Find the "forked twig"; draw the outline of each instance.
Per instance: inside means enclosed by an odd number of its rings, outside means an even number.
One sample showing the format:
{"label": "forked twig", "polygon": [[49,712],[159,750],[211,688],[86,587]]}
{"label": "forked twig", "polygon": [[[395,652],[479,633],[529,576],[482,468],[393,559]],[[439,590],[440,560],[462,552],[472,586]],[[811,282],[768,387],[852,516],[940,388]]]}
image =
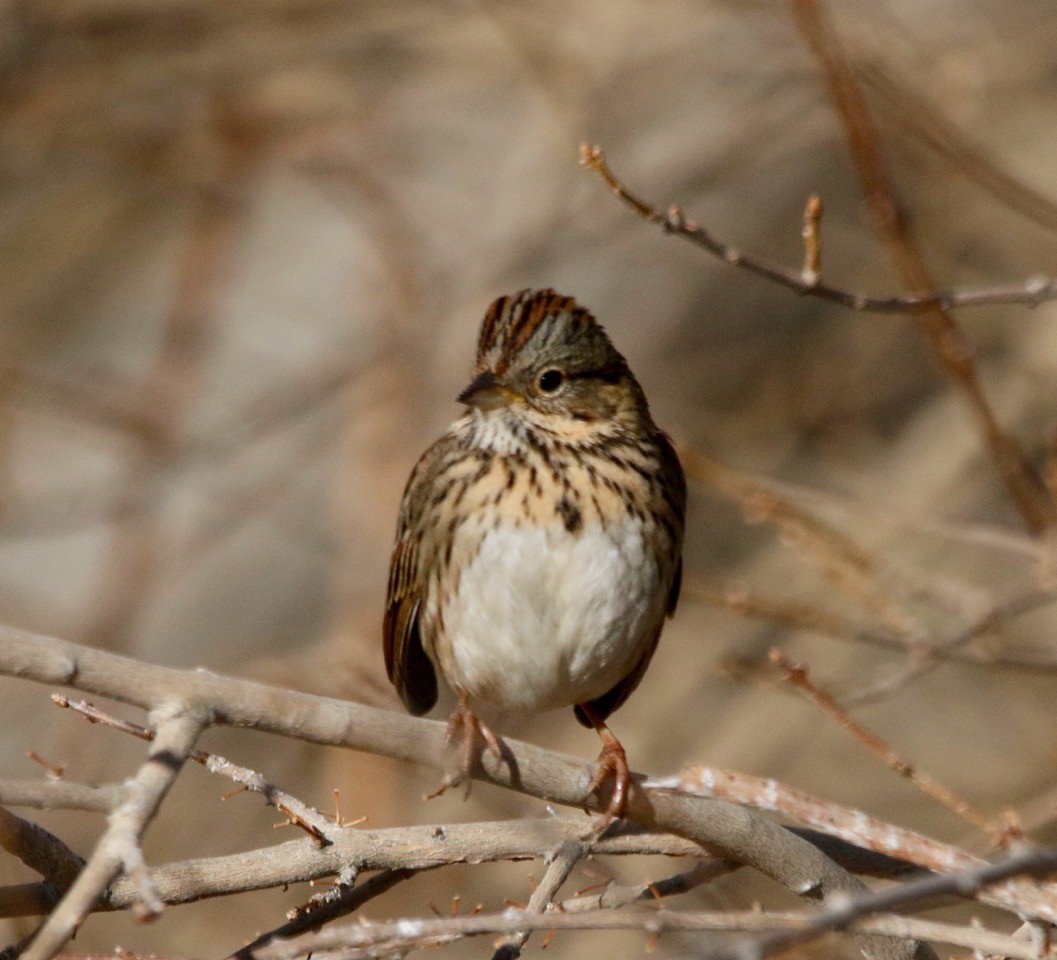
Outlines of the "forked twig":
{"label": "forked twig", "polygon": [[[528,913],[544,914],[549,910],[556,894],[574,868],[588,853],[590,849],[589,845],[581,841],[564,841],[552,854],[546,871],[542,879],[533,892],[526,909]],[[517,960],[530,935],[529,929],[511,933],[493,954],[492,960]]]}
{"label": "forked twig", "polygon": [[142,918],[154,917],[162,908],[162,901],[144,862],[140,843],[142,835],[180,771],[203,726],[202,720],[180,707],[161,713],[157,719],[157,731],[145,762],[125,787],[125,796],[110,814],[107,828],[84,868],[22,954],[23,960],[50,960],[75,933],[114,878],[122,871],[129,877],[137,891],[138,909]]}
{"label": "forked twig", "polygon": [[[288,818],[287,822],[304,830],[318,847],[331,843],[328,832],[336,827],[322,813],[268,781],[258,772],[235,764],[223,757],[206,751],[195,749],[188,752],[188,759],[200,764],[213,773],[226,777],[246,789],[262,795],[268,804],[272,805]],[[62,695],[53,694],[51,698],[56,705],[80,714],[88,721],[112,728],[146,741],[154,740],[154,731],[135,723],[112,716],[86,701],[72,700]]]}
{"label": "forked twig", "polygon": [[993,304],[1014,304],[1034,306],[1057,298],[1057,278],[1035,277],[1022,283],[971,289],[914,293],[902,296],[876,297],[848,291],[820,282],[806,282],[802,271],[794,270],[742,251],[686,217],[680,208],[673,205],[664,213],[628,189],[613,173],[600,147],[581,145],[581,164],[596,173],[606,184],[610,191],[642,218],[658,225],[666,232],[688,240],[724,262],[760,276],[801,295],[815,297],[837,303],[852,310],[885,314],[915,314],[937,307],[948,309]]}
{"label": "forked twig", "polygon": [[[849,150],[861,182],[865,200],[903,283],[912,290],[930,292],[936,286],[907,220],[896,199],[896,193],[883,154],[881,140],[856,79],[829,18],[818,0],[791,0],[796,21],[806,45],[823,70],[835,106],[844,128]],[[938,363],[967,402],[975,420],[983,434],[994,465],[1029,530],[1038,535],[1057,525],[1057,509],[1042,479],[1015,438],[1002,429],[979,380],[974,359],[974,348],[950,312],[951,307],[968,305],[962,300],[935,295],[923,297],[913,315],[925,336]],[[1048,300],[1057,295],[1054,281],[1045,281]]]}

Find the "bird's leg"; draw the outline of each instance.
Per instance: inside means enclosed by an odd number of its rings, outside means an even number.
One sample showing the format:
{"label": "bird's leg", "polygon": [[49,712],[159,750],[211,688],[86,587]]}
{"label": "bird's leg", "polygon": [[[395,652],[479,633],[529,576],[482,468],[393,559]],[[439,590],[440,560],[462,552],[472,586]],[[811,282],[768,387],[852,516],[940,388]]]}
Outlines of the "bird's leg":
{"label": "bird's leg", "polygon": [[608,778],[612,777],[612,787],[609,803],[599,824],[599,828],[603,831],[616,819],[624,817],[631,783],[631,777],[625,751],[622,745],[603,720],[592,707],[581,703],[580,708],[588,719],[602,740],[602,749],[596,762],[596,768],[588,787],[585,799],[598,791]]}
{"label": "bird's leg", "polygon": [[478,736],[499,762],[503,759],[502,747],[498,736],[474,712],[469,706],[467,693],[460,691],[458,704],[448,720],[446,739],[448,746],[454,745],[461,737],[459,770],[454,777],[446,777],[437,790],[427,795],[427,800],[441,795],[450,787],[465,781],[467,797],[472,780],[470,776],[477,758]]}

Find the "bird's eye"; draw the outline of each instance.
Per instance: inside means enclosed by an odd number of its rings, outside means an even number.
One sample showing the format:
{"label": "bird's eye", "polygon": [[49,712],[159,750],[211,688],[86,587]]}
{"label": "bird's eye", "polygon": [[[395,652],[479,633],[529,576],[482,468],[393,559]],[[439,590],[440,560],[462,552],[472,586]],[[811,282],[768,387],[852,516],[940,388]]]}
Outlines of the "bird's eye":
{"label": "bird's eye", "polygon": [[541,391],[548,393],[552,393],[558,390],[564,382],[564,375],[559,369],[548,369],[539,375],[538,384]]}

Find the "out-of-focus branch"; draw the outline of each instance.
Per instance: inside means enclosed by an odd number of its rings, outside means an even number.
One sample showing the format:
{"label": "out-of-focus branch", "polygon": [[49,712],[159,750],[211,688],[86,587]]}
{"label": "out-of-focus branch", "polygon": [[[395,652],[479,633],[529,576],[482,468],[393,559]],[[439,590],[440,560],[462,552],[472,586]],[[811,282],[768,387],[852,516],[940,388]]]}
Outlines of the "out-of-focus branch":
{"label": "out-of-focus branch", "polygon": [[989,834],[994,834],[998,828],[994,820],[901,756],[877,734],[859,722],[827,691],[821,688],[811,680],[805,665],[793,661],[778,649],[771,649],[770,659],[781,671],[787,681],[810,702],[815,704],[897,774],[906,778],[928,796],[940,803],[972,826]]}
{"label": "out-of-focus branch", "polygon": [[[884,156],[880,139],[855,76],[828,15],[818,0],[792,0],[796,21],[806,45],[823,70],[833,101],[844,127],[849,149],[861,182],[866,203],[905,287],[915,291],[933,292],[936,286],[897,199]],[[1029,530],[1039,535],[1057,525],[1057,509],[1039,473],[1028,459],[1017,440],[1003,430],[985,394],[976,371],[973,347],[949,311],[966,303],[935,296],[922,299],[923,308],[913,314],[942,369],[965,398],[984,436],[993,462]],[[1042,283],[1049,300],[1057,294],[1053,280]]]}
{"label": "out-of-focus branch", "polygon": [[59,891],[65,891],[74,882],[85,862],[56,837],[46,830],[19,817],[0,807],[0,847],[18,858],[27,866],[42,876],[46,882]]}
{"label": "out-of-focus branch", "polygon": [[950,121],[948,117],[918,91],[901,82],[877,62],[859,62],[854,63],[855,77],[878,98],[878,104],[888,120],[899,125],[939,154],[951,167],[984,190],[1001,203],[1025,218],[1050,230],[1057,230],[1057,206],[1053,200],[1028,186],[1005,170],[998,161]]}
{"label": "out-of-focus branch", "polygon": [[108,813],[122,797],[121,788],[115,785],[94,786],[63,781],[0,779],[0,804],[45,810],[62,809],[73,809]]}
{"label": "out-of-focus branch", "polygon": [[979,288],[929,292],[932,285],[914,289],[923,291],[900,296],[879,297],[848,291],[824,283],[807,281],[802,270],[789,268],[742,251],[686,217],[680,207],[672,205],[664,212],[628,189],[613,173],[600,147],[583,145],[581,149],[581,164],[601,177],[612,193],[644,219],[658,225],[666,232],[690,241],[724,262],[762,277],[799,294],[837,303],[852,310],[886,314],[917,314],[937,308],[949,309],[994,304],[1014,304],[1034,306],[1057,298],[1057,278],[1035,277],[1020,283]]}

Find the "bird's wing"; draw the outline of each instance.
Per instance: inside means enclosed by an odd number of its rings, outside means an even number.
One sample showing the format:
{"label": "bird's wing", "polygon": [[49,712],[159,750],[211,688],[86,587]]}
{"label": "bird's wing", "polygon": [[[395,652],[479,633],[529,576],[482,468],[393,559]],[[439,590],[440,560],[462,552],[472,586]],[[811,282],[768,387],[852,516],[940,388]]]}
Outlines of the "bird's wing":
{"label": "bird's wing", "polygon": [[436,670],[426,650],[420,630],[420,614],[435,549],[424,550],[424,512],[430,508],[429,492],[433,486],[441,456],[450,443],[447,435],[426,451],[410,477],[402,502],[396,540],[390,563],[385,613],[383,623],[383,645],[387,674],[410,713],[418,715],[428,712],[436,703],[438,692]]}

